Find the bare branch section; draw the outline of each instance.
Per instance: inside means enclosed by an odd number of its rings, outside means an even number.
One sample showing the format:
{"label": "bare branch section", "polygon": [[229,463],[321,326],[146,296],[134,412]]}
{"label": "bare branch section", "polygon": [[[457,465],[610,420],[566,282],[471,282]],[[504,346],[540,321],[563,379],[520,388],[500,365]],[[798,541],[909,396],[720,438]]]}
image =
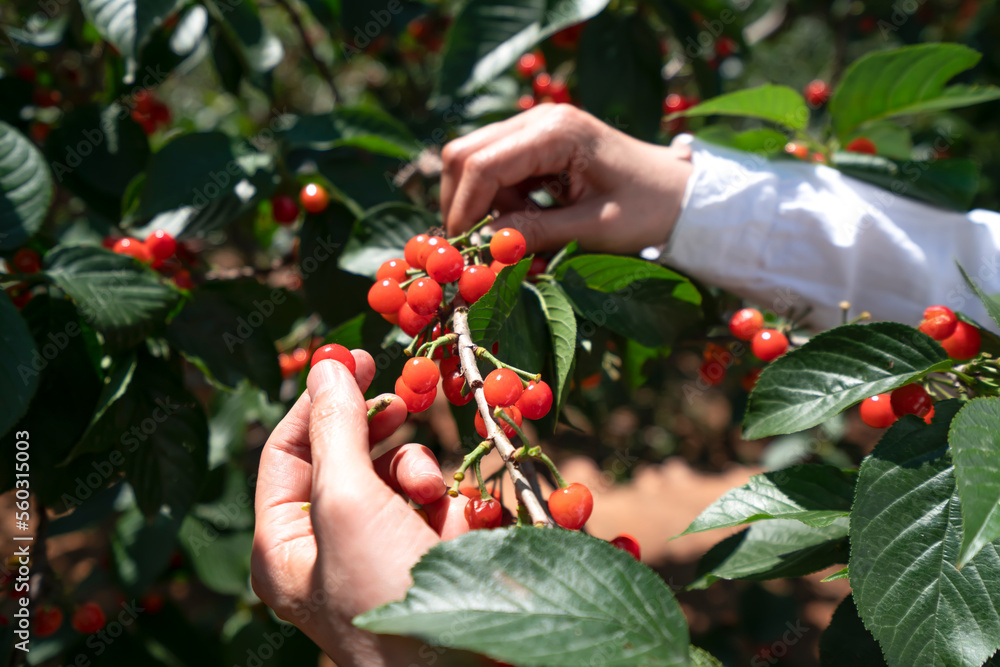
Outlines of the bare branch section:
{"label": "bare branch section", "polygon": [[471,337],[471,332],[468,322],[468,311],[465,306],[455,308],[453,316],[453,330],[459,337],[457,345],[462,368],[466,381],[473,392],[477,406],[487,431],[487,438],[491,440],[504,461],[514,485],[517,498],[521,505],[526,508],[533,524],[537,526],[552,526],[553,524],[540,500],[536,491],[537,485],[530,482],[514,457],[515,448],[494,420],[482,388],[483,380],[478,368],[474,351],[476,346]]}

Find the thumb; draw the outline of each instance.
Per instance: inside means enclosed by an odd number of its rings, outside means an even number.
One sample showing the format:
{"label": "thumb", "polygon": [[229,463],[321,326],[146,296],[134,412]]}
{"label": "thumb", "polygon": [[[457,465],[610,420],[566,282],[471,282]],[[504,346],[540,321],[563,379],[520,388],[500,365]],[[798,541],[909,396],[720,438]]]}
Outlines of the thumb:
{"label": "thumb", "polygon": [[357,480],[359,472],[372,471],[369,447],[366,403],[354,376],[343,364],[332,360],[323,360],[311,368],[307,380],[308,391],[312,402],[309,425],[309,435],[311,451],[313,476],[313,494],[346,487],[351,479]]}

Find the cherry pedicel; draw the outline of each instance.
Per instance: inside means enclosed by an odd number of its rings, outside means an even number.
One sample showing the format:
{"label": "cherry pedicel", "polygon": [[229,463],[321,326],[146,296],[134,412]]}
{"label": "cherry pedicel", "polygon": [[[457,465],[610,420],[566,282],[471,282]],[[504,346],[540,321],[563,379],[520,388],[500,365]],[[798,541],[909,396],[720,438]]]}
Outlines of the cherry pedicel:
{"label": "cherry pedicel", "polygon": [[72,627],[79,632],[85,634],[90,634],[95,633],[102,629],[107,621],[104,613],[100,606],[92,602],[86,602],[75,610],[71,620]]}
{"label": "cherry pedicel", "polygon": [[523,235],[515,229],[511,228],[505,228],[498,231],[493,237],[490,242],[490,251],[492,256],[495,260],[508,265],[515,264],[521,260],[524,256],[526,251],[526,241]]}
{"label": "cherry pedicel", "polygon": [[752,352],[762,361],[769,362],[779,357],[786,352],[789,346],[789,342],[786,336],[782,333],[773,329],[765,329],[758,332],[753,338],[751,344]]}
{"label": "cherry pedicel", "polygon": [[920,417],[925,417],[933,408],[933,400],[922,386],[914,383],[896,389],[891,392],[890,398],[891,406],[895,415],[901,417],[907,414],[914,414]]}
{"label": "cherry pedicel", "polygon": [[392,259],[383,263],[378,270],[376,274],[376,280],[379,281],[389,278],[396,280],[398,284],[406,281],[407,277],[407,272],[410,268],[409,264],[404,259]]}
{"label": "cherry pedicel", "polygon": [[374,311],[384,314],[395,313],[399,311],[407,301],[407,297],[395,278],[383,278],[373,284],[368,293],[368,304]]}
{"label": "cherry pedicel", "polygon": [[525,418],[533,420],[542,419],[550,410],[554,401],[553,394],[548,384],[543,381],[530,382],[515,404]]}
{"label": "cherry pedicel", "polygon": [[942,341],[950,336],[955,332],[958,321],[957,317],[954,312],[945,306],[937,305],[928,307],[924,312],[923,319],[917,329],[938,341]]}
{"label": "cherry pedicel", "polygon": [[345,347],[338,344],[327,344],[317,349],[313,354],[310,366],[311,368],[321,361],[327,359],[339,362],[345,366],[352,375],[356,372],[356,361],[352,353]]}
{"label": "cherry pedicel", "polygon": [[299,198],[302,206],[308,213],[315,214],[321,213],[328,207],[330,199],[328,193],[325,188],[315,183],[309,183],[301,189]]}
{"label": "cherry pedicel", "polygon": [[875,428],[886,428],[891,425],[896,421],[897,417],[893,409],[891,402],[890,394],[885,393],[867,398],[860,404],[860,416],[863,422],[869,426]]}
{"label": "cherry pedicel", "polygon": [[[523,419],[521,412],[516,406],[512,406],[503,408],[503,412],[519,427],[521,426]],[[485,423],[479,411],[477,410],[474,421],[475,428],[480,437],[485,438],[489,437]],[[513,438],[516,434],[514,428],[505,420],[497,417],[496,421],[505,435],[509,438]]]}
{"label": "cherry pedicel", "polygon": [[489,373],[483,382],[483,390],[487,404],[493,407],[497,406],[504,407],[514,405],[523,394],[523,387],[521,379],[514,371],[507,369],[495,369]]}
{"label": "cherry pedicel", "polygon": [[610,543],[617,548],[627,552],[633,556],[637,560],[641,560],[641,555],[639,543],[634,537],[628,534],[622,534],[611,540]]}
{"label": "cherry pedicel", "polygon": [[443,297],[443,290],[437,282],[430,278],[420,278],[410,285],[406,293],[406,302],[418,315],[431,316],[437,313]]}
{"label": "cherry pedicel", "polygon": [[762,314],[758,310],[750,308],[743,308],[735,313],[731,318],[729,322],[729,329],[733,336],[741,340],[748,341],[752,340],[754,336],[764,328],[764,319]]}
{"label": "cherry pedicel", "polygon": [[459,291],[463,299],[470,305],[475,302],[489,291],[496,279],[496,273],[488,267],[483,265],[472,265],[464,268],[458,282]]}
{"label": "cherry pedicel", "polygon": [[427,393],[419,394],[412,391],[405,383],[402,377],[396,379],[394,393],[402,399],[407,407],[408,412],[413,413],[421,412],[430,407],[434,400],[437,392],[436,387]]}
{"label": "cherry pedicel", "polygon": [[565,529],[576,530],[584,526],[593,511],[593,497],[590,491],[585,485],[578,483],[573,483],[565,487],[554,491],[550,496],[548,502],[549,510],[556,523]]}
{"label": "cherry pedicel", "polygon": [[[467,523],[472,530],[481,529],[487,529],[499,527],[502,519],[502,508],[499,502],[492,498],[482,499],[481,497],[471,499],[466,505],[464,512]],[[475,494],[479,495],[478,490]]]}
{"label": "cherry pedicel", "polygon": [[436,390],[437,385],[440,375],[437,365],[430,359],[426,357],[415,357],[405,363],[401,374],[401,378],[406,386],[416,394],[424,394]]}

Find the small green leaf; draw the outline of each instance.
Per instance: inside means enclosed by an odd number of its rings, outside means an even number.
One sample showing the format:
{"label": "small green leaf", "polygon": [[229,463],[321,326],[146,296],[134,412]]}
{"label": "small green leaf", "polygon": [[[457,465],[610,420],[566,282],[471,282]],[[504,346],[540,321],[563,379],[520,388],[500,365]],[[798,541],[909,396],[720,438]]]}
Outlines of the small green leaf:
{"label": "small green leaf", "polygon": [[971,399],[958,413],[952,423],[948,438],[955,467],[955,475],[963,519],[963,538],[957,566],[962,569],[986,545],[1000,539],[1000,451],[1000,397]]}
{"label": "small green leaf", "polygon": [[75,301],[83,317],[89,324],[102,333],[111,344],[128,348],[138,343],[160,326],[179,298],[178,292],[162,283],[158,276],[129,257],[91,246],[56,247],[45,256],[49,277]]}
{"label": "small green leaf", "polygon": [[957,265],[965,281],[980,300],[991,319],[1000,327],[1000,302],[995,298],[986,294],[973,280],[962,266]]}
{"label": "small green leaf", "polygon": [[182,0],[80,0],[80,4],[86,17],[95,27],[103,39],[114,45],[125,61],[126,66],[124,79],[125,83],[132,83],[136,72],[136,66],[140,51],[154,30],[186,3]]}
{"label": "small green leaf", "polygon": [[681,535],[685,535],[723,527],[731,527],[766,519],[796,520],[813,527],[827,526],[839,518],[849,514],[854,492],[855,474],[827,465],[803,464],[753,476],[747,484],[727,492],[699,515]]}
{"label": "small green leaf", "polygon": [[849,152],[835,152],[831,157],[831,164],[848,175],[874,184],[889,190],[895,194],[905,196],[949,209],[964,211],[969,208],[978,189],[979,171],[977,164],[970,160],[956,159],[922,161],[898,160],[880,155],[872,155]]}
{"label": "small green leaf", "polygon": [[809,117],[809,111],[801,95],[796,91],[786,86],[766,84],[755,88],[745,89],[715,97],[682,111],[672,114],[667,118],[723,115],[756,118],[772,122],[794,130],[801,130],[806,127]]}
{"label": "small green leaf", "polygon": [[604,541],[576,532],[525,527],[472,532],[433,547],[412,569],[414,583],[404,600],[374,609],[356,618],[354,624],[371,632],[414,635],[429,643],[476,651],[499,660],[532,665],[581,665],[600,655],[602,665],[689,665],[688,629],[680,608],[662,579],[644,565]]}
{"label": "small green leaf", "polygon": [[405,244],[415,235],[425,232],[431,227],[439,225],[439,221],[436,216],[425,209],[402,203],[388,203],[370,209],[355,223],[353,233],[344,248],[339,260],[340,269],[374,279],[381,264],[391,259],[403,257]]}
{"label": "small green leaf", "polygon": [[980,59],[981,55],[964,45],[953,43],[936,43],[908,46],[892,50],[873,52],[855,61],[846,71],[829,104],[835,134],[842,140],[864,123],[879,119],[966,106],[1000,98],[1000,89],[992,86],[981,87],[955,86],[946,89],[945,84],[956,75],[973,67]]}
{"label": "small green leaf", "polygon": [[0,394],[0,434],[5,433],[24,415],[39,385],[39,373],[26,365],[33,363],[37,354],[35,344],[27,324],[5,292],[0,291],[0,384],[5,388]]}
{"label": "small green leaf", "polygon": [[348,107],[336,109],[328,114],[302,116],[296,119],[290,128],[281,134],[289,149],[306,148],[317,150],[327,150],[344,146],[353,146],[375,153],[401,159],[411,159],[419,153],[423,147],[406,126],[392,116],[375,107]]}
{"label": "small green leaf", "polygon": [[880,322],[867,325],[846,325],[821,333],[800,348],[790,351],[765,368],[751,394],[744,422],[744,438],[751,439],[795,432],[820,424],[867,397],[889,391],[917,379],[930,372],[949,369],[952,364],[944,350],[928,336],[908,326],[896,323]]}
{"label": "small green leaf", "polygon": [[825,583],[841,579],[849,579],[849,567],[845,565],[845,567],[832,574],[825,577],[821,580],[821,583]]}
{"label": "small green leaf", "polygon": [[573,364],[576,347],[577,329],[576,318],[571,305],[563,290],[558,284],[544,281],[536,284],[525,283],[537,296],[548,325],[551,338],[556,377],[552,389],[557,401],[556,414],[561,411],[561,402],[559,398],[563,396]]}
{"label": "small green leaf", "polygon": [[124,395],[130,384],[137,364],[136,354],[130,352],[114,360],[111,370],[103,380],[101,391],[93,417],[86,431],[66,458],[62,465],[66,464],[83,454],[107,451],[117,445],[115,440],[93,436],[101,430],[95,427],[110,408]]}
{"label": "small green leaf", "polygon": [[690,663],[692,667],[724,667],[722,662],[706,651],[696,646],[692,645],[690,648]]}
{"label": "small green leaf", "polygon": [[709,126],[697,132],[698,138],[715,144],[732,147],[747,152],[759,153],[767,155],[781,153],[788,141],[788,136],[783,132],[768,128],[758,128],[737,133],[726,125],[719,124]]}
{"label": "small green leaf", "polygon": [[0,121],[0,251],[17,248],[25,243],[39,228],[47,213],[53,194],[53,184],[49,168],[43,156],[27,138],[10,125]]}
{"label": "small green leaf", "polygon": [[524,258],[517,265],[505,267],[497,276],[491,289],[477,301],[469,307],[468,320],[473,341],[480,345],[488,347],[498,339],[502,327],[520,297],[521,284],[530,267],[531,258]]}

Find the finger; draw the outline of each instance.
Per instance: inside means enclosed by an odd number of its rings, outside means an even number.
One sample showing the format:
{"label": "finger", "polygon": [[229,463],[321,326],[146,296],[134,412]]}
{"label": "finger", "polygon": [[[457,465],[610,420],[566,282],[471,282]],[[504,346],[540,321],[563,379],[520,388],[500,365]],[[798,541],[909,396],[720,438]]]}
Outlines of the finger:
{"label": "finger", "polygon": [[256,489],[255,510],[258,517],[264,517],[267,510],[284,503],[304,503],[310,500],[312,471],[309,438],[310,401],[308,394],[303,393],[288,413],[274,429],[264,446],[261,455]]}
{"label": "finger", "polygon": [[433,452],[423,445],[412,443],[393,448],[374,461],[375,472],[393,489],[404,494],[420,505],[427,504],[438,500],[447,491],[439,464]]}
{"label": "finger", "polygon": [[385,398],[391,398],[392,402],[384,409],[375,415],[369,424],[369,443],[372,447],[392,435],[405,421],[408,413],[404,401],[393,394],[383,394],[366,402],[369,409],[377,402]]}
{"label": "finger", "polygon": [[355,349],[350,351],[355,358],[356,366],[355,377],[358,385],[363,393],[367,391],[374,377],[376,369],[375,363],[373,358],[367,351],[360,349]]}
{"label": "finger", "polygon": [[605,231],[602,224],[603,217],[613,214],[609,207],[618,206],[601,197],[596,197],[569,206],[538,210],[514,212],[502,215],[491,225],[497,229],[508,227],[515,228],[524,235],[528,253],[533,253],[559,250],[571,241],[578,240],[584,249],[591,247],[605,247],[601,244]]}
{"label": "finger", "polygon": [[469,527],[464,515],[465,506],[469,501],[463,494],[455,498],[447,494],[434,502],[423,506],[427,514],[431,527],[445,540],[451,539],[465,533],[469,532]]}

